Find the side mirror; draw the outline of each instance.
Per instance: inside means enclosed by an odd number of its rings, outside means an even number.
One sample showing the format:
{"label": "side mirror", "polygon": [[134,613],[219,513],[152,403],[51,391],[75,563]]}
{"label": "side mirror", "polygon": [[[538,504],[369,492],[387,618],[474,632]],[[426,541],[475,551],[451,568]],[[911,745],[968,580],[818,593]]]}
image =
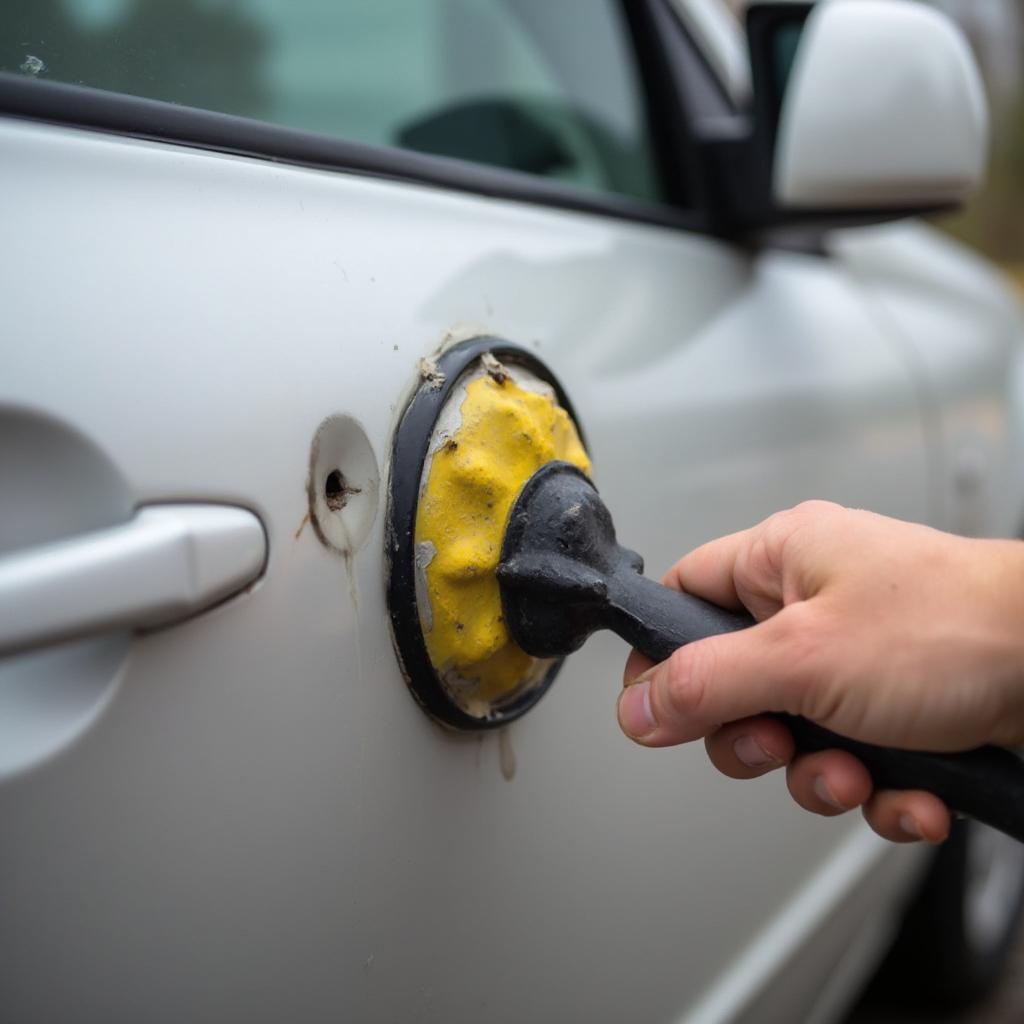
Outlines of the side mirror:
{"label": "side mirror", "polygon": [[780,206],[796,209],[928,208],[963,202],[983,178],[987,137],[987,105],[978,71],[964,36],[947,16],[922,4],[889,0],[833,0],[812,11],[802,32],[782,101],[774,157],[773,194]]}
{"label": "side mirror", "polygon": [[987,107],[979,73],[962,32],[947,15],[912,0],[822,0],[818,2],[753,2],[747,13],[747,31],[753,83],[753,105],[746,131],[706,142],[719,183],[719,215],[727,231],[742,233],[790,225],[830,227],[874,222],[952,207],[964,201],[983,177],[987,142]]}

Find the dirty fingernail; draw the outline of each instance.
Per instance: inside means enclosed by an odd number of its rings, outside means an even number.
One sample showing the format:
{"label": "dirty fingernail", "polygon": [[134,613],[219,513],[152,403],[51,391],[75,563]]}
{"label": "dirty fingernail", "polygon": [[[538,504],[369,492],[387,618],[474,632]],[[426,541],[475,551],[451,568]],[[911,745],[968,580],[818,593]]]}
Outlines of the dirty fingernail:
{"label": "dirty fingernail", "polygon": [[623,731],[633,738],[642,738],[652,732],[657,727],[651,707],[650,680],[643,680],[625,688],[619,699],[619,720]]}
{"label": "dirty fingernail", "polygon": [[814,778],[813,785],[813,789],[815,794],[822,802],[835,809],[841,811],[846,809],[835,796],[828,785],[827,781],[823,775],[819,775]]}
{"label": "dirty fingernail", "polygon": [[898,821],[901,831],[907,835],[916,839],[923,839],[924,836],[915,818],[908,813],[900,814]]}
{"label": "dirty fingernail", "polygon": [[781,763],[777,759],[766,751],[755,738],[749,735],[743,735],[734,742],[733,749],[736,756],[747,767],[756,769]]}

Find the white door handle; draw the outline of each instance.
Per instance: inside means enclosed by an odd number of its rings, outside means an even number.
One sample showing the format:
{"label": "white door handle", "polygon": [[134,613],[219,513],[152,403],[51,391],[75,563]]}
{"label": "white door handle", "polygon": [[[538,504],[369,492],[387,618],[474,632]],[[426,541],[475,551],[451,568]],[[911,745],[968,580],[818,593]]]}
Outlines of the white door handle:
{"label": "white door handle", "polygon": [[245,587],[261,574],[267,558],[267,538],[260,520],[251,511],[229,506],[205,505],[144,506],[127,524],[36,547],[0,558],[0,656],[108,630],[166,625],[205,609]]}

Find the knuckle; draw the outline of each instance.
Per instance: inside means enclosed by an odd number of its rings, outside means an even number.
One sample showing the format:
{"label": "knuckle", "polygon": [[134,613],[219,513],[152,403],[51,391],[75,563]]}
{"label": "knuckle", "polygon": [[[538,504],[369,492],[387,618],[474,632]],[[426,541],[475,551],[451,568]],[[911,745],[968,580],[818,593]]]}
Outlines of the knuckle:
{"label": "knuckle", "polygon": [[800,538],[812,535],[817,525],[843,511],[843,507],[831,502],[815,499],[804,501],[769,518],[765,532],[772,550],[779,553],[778,558],[794,543],[801,543]]}
{"label": "knuckle", "polygon": [[762,534],[754,539],[750,545],[742,550],[737,558],[736,575],[752,589],[762,589],[758,585],[761,581],[776,579],[780,573],[780,567],[774,553],[775,548],[768,535]]}
{"label": "knuckle", "polygon": [[764,559],[767,566],[776,574],[781,575],[788,555],[803,543],[801,538],[806,537],[817,520],[829,503],[817,501],[807,501],[774,514],[766,520],[761,535],[763,551],[760,557]]}
{"label": "knuckle", "polygon": [[810,499],[801,502],[781,514],[790,517],[794,523],[800,524],[819,519],[824,516],[830,516],[837,512],[842,511],[844,507],[833,502],[819,499]]}

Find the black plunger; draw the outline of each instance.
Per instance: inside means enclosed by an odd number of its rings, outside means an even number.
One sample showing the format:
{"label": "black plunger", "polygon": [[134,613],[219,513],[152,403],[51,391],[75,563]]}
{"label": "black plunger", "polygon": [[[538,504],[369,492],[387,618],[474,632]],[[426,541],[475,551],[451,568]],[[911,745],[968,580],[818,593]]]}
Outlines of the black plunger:
{"label": "black plunger", "polygon": [[[752,617],[667,588],[643,576],[643,558],[618,544],[610,514],[588,478],[568,462],[552,462],[539,469],[527,482],[512,508],[497,572],[507,626],[516,642],[530,655],[547,658],[564,656],[575,650],[597,629],[610,629],[651,659],[662,661],[680,646],[704,637],[753,626]],[[889,748],[849,739],[803,718],[783,713],[770,713],[789,727],[800,754],[834,748],[850,752],[866,766],[877,789],[930,790],[950,808],[1024,841],[1024,762],[1014,752],[991,745],[960,753],[930,753]]]}

